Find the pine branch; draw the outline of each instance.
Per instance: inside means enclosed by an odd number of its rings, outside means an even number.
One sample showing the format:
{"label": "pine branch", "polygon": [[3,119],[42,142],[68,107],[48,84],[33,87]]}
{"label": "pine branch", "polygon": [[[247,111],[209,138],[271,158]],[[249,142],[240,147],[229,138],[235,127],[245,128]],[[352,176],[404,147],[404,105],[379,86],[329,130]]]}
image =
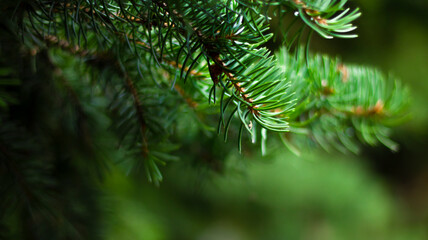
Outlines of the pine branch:
{"label": "pine branch", "polygon": [[266,9],[270,7],[276,8],[276,11],[280,13],[279,18],[283,18],[285,14],[291,13],[295,16],[299,16],[302,21],[309,27],[325,38],[330,39],[334,37],[345,38],[354,38],[358,36],[355,34],[348,34],[356,29],[356,27],[352,25],[352,21],[361,16],[358,8],[350,12],[350,8],[344,9],[344,7],[349,0],[326,0],[322,1],[306,0],[281,0],[259,1],[251,1],[239,0],[247,6],[251,6]]}
{"label": "pine branch", "polygon": [[[128,146],[138,146],[147,160],[153,157],[152,151],[167,138],[168,132],[159,119],[170,117],[178,108],[177,103],[167,106],[153,107],[161,102],[157,97],[165,94],[168,102],[179,94],[190,107],[203,104],[202,99],[220,109],[218,132],[225,131],[225,140],[231,125],[235,124],[233,119],[239,119],[239,143],[247,131],[254,142],[261,134],[263,146],[266,139],[266,130],[277,132],[307,132],[316,141],[326,146],[323,136],[344,142],[349,138],[333,133],[331,126],[337,123],[343,128],[351,126],[362,141],[372,144],[380,141],[392,147],[383,126],[388,122],[383,120],[391,111],[396,114],[397,109],[389,109],[391,98],[364,99],[358,95],[372,83],[359,79],[375,75],[374,79],[384,79],[375,71],[346,66],[324,59],[313,58],[299,54],[294,61],[279,62],[268,49],[260,47],[270,39],[268,9],[277,10],[280,17],[290,13],[298,15],[303,24],[326,38],[339,37],[357,37],[347,34],[355,29],[351,22],[361,15],[357,10],[344,9],[347,0],[312,1],[292,0],[262,1],[199,1],[195,0],[173,1],[125,1],[113,2],[105,0],[97,1],[39,1],[25,8],[28,17],[24,18],[23,31],[33,45],[40,46],[40,41],[48,43],[48,47],[56,46],[73,55],[85,59],[85,64],[97,66],[99,74],[113,70],[115,77],[120,76],[121,80],[111,78],[107,81],[101,77],[102,84],[112,91],[111,104],[121,144],[125,138]],[[156,162],[163,162],[157,158],[144,162],[150,165],[145,168],[150,170],[148,174],[161,178]],[[350,90],[344,88],[353,78],[361,84]],[[175,81],[190,82],[190,91],[185,91]],[[286,38],[292,43],[301,37],[302,29],[292,39]],[[176,88],[176,95],[167,91]],[[343,86],[338,85],[339,75]],[[295,78],[302,73],[304,78]],[[385,89],[381,83],[378,88]],[[402,94],[394,90],[396,95]],[[137,122],[138,128],[132,122]]]}
{"label": "pine branch", "polygon": [[[297,133],[303,130],[295,128],[306,128],[315,141],[328,150],[332,144],[335,148],[342,149],[341,145],[354,152],[359,151],[355,140],[356,136],[363,142],[374,145],[379,142],[396,151],[398,147],[389,138],[388,122],[397,122],[405,116],[408,94],[407,90],[400,87],[395,79],[386,78],[376,70],[368,67],[345,65],[337,59],[330,59],[325,56],[316,55],[309,58],[307,65],[289,55],[284,48],[278,54],[279,61],[285,70],[285,75],[293,80],[292,88],[296,93],[298,99],[302,99],[290,120],[290,125],[294,127],[290,131]],[[324,138],[330,135],[328,139]]]}
{"label": "pine branch", "polygon": [[140,97],[137,91],[131,78],[125,73],[125,80],[129,90],[131,93],[134,100],[134,105],[136,109],[141,132],[142,140],[142,152],[144,157],[147,157],[149,151],[148,148],[146,137],[147,125],[145,120],[141,102],[140,101]]}

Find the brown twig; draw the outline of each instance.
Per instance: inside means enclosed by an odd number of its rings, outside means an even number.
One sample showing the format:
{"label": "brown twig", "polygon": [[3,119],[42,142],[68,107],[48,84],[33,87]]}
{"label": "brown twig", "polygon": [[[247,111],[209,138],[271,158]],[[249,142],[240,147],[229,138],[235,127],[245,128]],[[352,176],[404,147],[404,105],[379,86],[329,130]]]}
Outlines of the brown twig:
{"label": "brown twig", "polygon": [[177,84],[175,84],[174,87],[176,90],[186,102],[191,108],[196,108],[198,105],[198,103],[194,101],[189,97],[188,96],[184,90]]}
{"label": "brown twig", "polygon": [[140,127],[140,132],[142,136],[142,147],[141,145],[143,155],[146,157],[147,156],[149,151],[148,148],[147,139],[146,141],[147,124],[144,117],[144,112],[142,108],[141,100],[140,100],[138,92],[132,80],[128,75],[129,74],[125,73],[125,81],[129,91],[131,94],[133,98],[134,102],[134,106],[137,112],[138,119]]}
{"label": "brown twig", "polygon": [[251,105],[248,108],[252,114],[260,115],[258,114],[260,114],[258,110],[257,111],[256,106],[252,106],[253,100],[254,99],[250,98],[248,94],[245,94],[245,90],[236,79],[233,74],[229,71],[227,70],[226,66],[222,60],[220,59],[219,54],[215,54],[217,55],[211,56],[215,63],[215,65],[210,66],[210,73],[214,83],[216,84],[219,80],[218,81],[218,76],[219,76],[223,73],[227,76],[238,93],[242,98],[245,101]]}
{"label": "brown twig", "polygon": [[293,0],[294,3],[298,6],[302,8],[307,15],[312,17],[311,19],[312,21],[316,21],[318,24],[327,26],[327,19],[321,17],[319,11],[310,8],[301,0]]}
{"label": "brown twig", "polygon": [[361,106],[357,106],[352,108],[351,113],[357,116],[381,116],[385,114],[384,111],[384,104],[382,100],[380,99],[379,99],[374,106],[368,107],[370,108],[365,109]]}

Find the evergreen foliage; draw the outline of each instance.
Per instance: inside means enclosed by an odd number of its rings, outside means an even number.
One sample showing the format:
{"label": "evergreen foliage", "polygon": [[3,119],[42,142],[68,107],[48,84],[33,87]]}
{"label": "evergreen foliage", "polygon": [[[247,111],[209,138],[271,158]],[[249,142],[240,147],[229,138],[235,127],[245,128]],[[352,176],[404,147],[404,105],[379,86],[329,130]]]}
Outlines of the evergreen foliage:
{"label": "evergreen foliage", "polygon": [[[178,159],[174,153],[180,146],[179,127],[183,122],[183,113],[190,114],[192,123],[208,136],[216,131],[212,119],[218,117],[217,134],[223,134],[225,141],[238,141],[238,149],[242,148],[242,138],[258,142],[265,153],[267,137],[281,139],[285,146],[297,153],[302,148],[320,146],[328,151],[358,152],[360,143],[373,145],[381,143],[394,150],[398,147],[389,137],[390,127],[405,119],[408,93],[392,76],[385,76],[373,68],[344,64],[340,60],[308,53],[309,41],[313,31],[325,38],[356,38],[352,21],[360,16],[359,10],[344,9],[348,0],[280,0],[276,1],[238,0],[184,1],[130,0],[5,0],[0,3],[0,99],[1,217],[5,228],[16,223],[26,229],[21,237],[31,239],[88,239],[95,239],[95,222],[85,222],[85,215],[98,215],[96,185],[97,175],[91,174],[109,165],[108,155],[120,156],[127,171],[143,170],[149,181],[157,183],[163,180],[159,166]],[[281,19],[292,16],[280,37],[270,32],[270,16]],[[265,46],[270,39],[284,41],[284,46],[275,54]],[[49,235],[57,221],[64,222],[64,227]],[[79,198],[81,202],[70,204],[65,198]],[[78,193],[66,187],[80,184]],[[299,47],[305,36],[307,47]],[[293,26],[300,26],[296,32]]]}

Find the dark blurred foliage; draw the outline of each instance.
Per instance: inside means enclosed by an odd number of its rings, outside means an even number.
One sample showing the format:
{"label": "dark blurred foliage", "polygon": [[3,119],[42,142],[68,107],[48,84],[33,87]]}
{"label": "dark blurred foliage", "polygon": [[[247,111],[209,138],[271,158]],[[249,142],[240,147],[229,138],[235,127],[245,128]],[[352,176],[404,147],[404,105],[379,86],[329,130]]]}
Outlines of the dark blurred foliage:
{"label": "dark blurred foliage", "polygon": [[[246,144],[240,156],[233,141],[226,143],[214,134],[205,134],[190,123],[192,117],[182,114],[176,139],[183,144],[177,153],[182,160],[168,164],[165,168],[165,181],[158,186],[148,183],[142,174],[126,174],[119,165],[101,164],[102,159],[123,159],[121,152],[117,153],[108,136],[101,134],[110,125],[103,111],[105,103],[101,99],[81,107],[74,96],[84,99],[93,98],[95,94],[78,87],[82,92],[72,92],[53,69],[49,53],[38,54],[38,59],[33,60],[31,52],[24,52],[13,34],[0,36],[1,65],[10,67],[15,75],[24,80],[21,84],[26,87],[7,86],[9,91],[19,104],[0,111],[9,111],[10,119],[0,119],[0,179],[6,188],[0,190],[1,206],[9,206],[0,210],[0,217],[6,225],[0,226],[0,238],[21,239],[266,239],[428,239],[428,163],[425,151],[428,147],[428,80],[428,40],[427,1],[383,0],[359,0],[351,3],[360,7],[363,16],[357,20],[359,38],[350,40],[313,38],[311,51],[339,55],[346,62],[376,66],[395,75],[412,88],[412,120],[395,131],[393,139],[400,144],[400,152],[394,153],[384,147],[366,147],[361,156],[347,156],[310,150],[299,158],[272,142],[268,156],[261,157],[251,144]],[[16,139],[8,133],[11,129],[25,132],[26,139]],[[74,76],[70,84],[77,84],[87,76]],[[45,177],[34,180],[34,172],[43,173]],[[88,139],[89,131],[100,137],[96,139]],[[1,28],[7,28],[6,19],[2,19]],[[10,144],[21,142],[20,149]],[[27,92],[39,92],[29,96]],[[27,157],[38,161],[26,161]],[[103,123],[94,126],[91,122]],[[75,67],[67,65],[70,71]],[[18,122],[13,119],[26,119]],[[63,89],[58,92],[51,89]]]}
{"label": "dark blurred foliage", "polygon": [[335,53],[340,52],[345,60],[356,62],[366,62],[374,64],[399,77],[412,88],[412,108],[413,116],[411,121],[396,131],[394,139],[400,143],[400,149],[399,153],[393,153],[383,148],[366,148],[363,157],[373,173],[379,176],[386,184],[388,188],[396,199],[403,204],[405,215],[410,222],[422,222],[426,227],[428,223],[428,163],[425,151],[428,147],[428,127],[427,123],[428,115],[427,109],[428,98],[427,94],[428,86],[426,79],[428,75],[428,23],[425,18],[428,10],[428,1],[396,1],[356,1],[356,4],[360,5],[365,15],[358,20],[359,30],[359,38],[348,42],[340,41],[332,45],[318,45],[317,49],[326,48],[328,52]]}
{"label": "dark blurred foliage", "polygon": [[428,9],[428,2],[423,0],[415,1],[403,1],[399,0],[383,1],[367,1],[361,0],[354,3],[362,8],[363,15],[357,22],[359,29],[359,38],[348,41],[341,40],[325,41],[318,41],[313,44],[314,49],[332,54],[340,54],[345,61],[373,64],[379,67],[384,71],[388,71],[397,76],[412,88],[412,120],[395,131],[394,139],[400,144],[400,151],[396,153],[391,152],[384,148],[366,148],[362,158],[373,173],[381,179],[396,200],[403,204],[406,219],[410,222],[421,223],[428,228],[428,163],[425,151],[428,147],[428,94],[428,85],[426,81],[428,74],[428,23],[426,16]]}
{"label": "dark blurred foliage", "polygon": [[[81,239],[85,236],[98,236],[101,226],[100,190],[96,183],[98,174],[105,170],[96,169],[103,166],[94,160],[99,158],[98,148],[94,147],[95,141],[87,139],[88,131],[95,132],[101,128],[87,125],[89,116],[84,115],[80,105],[68,87],[57,77],[55,69],[47,52],[43,52],[34,57],[27,51],[13,34],[0,35],[0,53],[3,69],[10,69],[8,77],[21,79],[20,88],[13,86],[6,86],[14,102],[7,108],[2,108],[2,114],[0,130],[0,152],[1,206],[7,206],[0,211],[0,218],[7,226],[1,226],[0,238],[15,239]],[[2,19],[1,28],[7,28],[6,20]],[[70,121],[78,125],[69,125]],[[84,97],[85,93],[78,93]]]}
{"label": "dark blurred foliage", "polygon": [[428,10],[428,2],[422,0],[418,1],[405,1],[395,0],[393,1],[356,1],[355,4],[359,5],[364,15],[357,21],[359,26],[359,38],[349,41],[336,41],[332,44],[320,44],[314,47],[319,50],[324,49],[331,54],[340,53],[344,60],[348,61],[373,64],[397,76],[412,88],[412,120],[396,131],[394,139],[400,143],[401,148],[398,153],[393,153],[383,148],[365,148],[364,157],[367,161],[368,166],[386,182],[397,197],[404,201],[409,210],[423,219],[428,219],[426,202],[428,202],[428,163],[425,151],[428,147],[428,140],[427,109],[428,97],[426,93],[428,89],[426,81],[428,74],[428,23],[425,18]]}

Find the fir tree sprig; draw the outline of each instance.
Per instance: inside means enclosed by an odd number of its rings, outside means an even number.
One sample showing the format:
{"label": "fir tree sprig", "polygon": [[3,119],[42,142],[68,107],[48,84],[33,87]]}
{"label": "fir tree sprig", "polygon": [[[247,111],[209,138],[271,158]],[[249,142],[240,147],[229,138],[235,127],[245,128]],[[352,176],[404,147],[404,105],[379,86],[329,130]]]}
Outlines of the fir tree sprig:
{"label": "fir tree sprig", "polygon": [[297,16],[309,27],[325,38],[330,39],[334,37],[345,38],[354,38],[358,36],[355,34],[347,34],[357,28],[352,23],[355,19],[361,16],[358,8],[351,11],[349,7],[345,9],[345,6],[349,0],[326,0],[322,1],[312,0],[280,0],[258,1],[247,1],[239,0],[247,6],[252,6],[255,8],[265,8],[267,13],[269,7],[273,8],[273,11],[278,13],[280,20],[285,15],[290,13],[297,17]]}
{"label": "fir tree sprig", "polygon": [[[402,87],[399,82],[391,76],[386,77],[377,70],[369,67],[344,64],[338,59],[331,59],[326,56],[320,55],[310,56],[307,62],[297,61],[295,57],[289,54],[286,49],[281,49],[277,56],[286,76],[293,81],[292,88],[300,102],[290,118],[291,132],[298,133],[305,132],[307,139],[312,139],[327,151],[333,148],[343,151],[349,150],[356,153],[359,148],[356,140],[372,145],[381,143],[393,150],[397,151],[397,145],[389,139],[391,123],[399,123],[407,117],[406,112],[408,101],[408,90]],[[287,137],[282,139],[287,142]]]}
{"label": "fir tree sprig", "polygon": [[[194,0],[172,1],[149,0],[141,1],[86,0],[48,1],[37,0],[20,5],[15,16],[20,16],[21,34],[27,44],[41,49],[56,46],[83,60],[86,65],[96,68],[94,76],[99,78],[92,84],[101,86],[109,101],[114,125],[113,129],[118,135],[118,145],[140,154],[150,179],[158,183],[162,178],[157,165],[175,157],[164,153],[175,147],[167,147],[179,106],[173,102],[179,98],[197,112],[205,100],[219,109],[218,134],[224,129],[225,141],[235,118],[239,121],[238,142],[241,149],[241,139],[247,131],[254,143],[260,135],[264,149],[268,130],[275,132],[305,133],[325,148],[333,142],[337,142],[354,152],[356,148],[351,139],[357,137],[364,142],[374,144],[379,141],[392,148],[385,125],[402,111],[405,101],[397,96],[404,94],[399,87],[390,94],[381,74],[368,68],[340,65],[334,60],[297,54],[295,58],[285,57],[282,49],[279,59],[263,46],[273,35],[269,31],[269,11],[278,12],[279,18],[290,13],[301,19],[303,24],[326,38],[338,37],[347,38],[357,36],[349,33],[356,28],[351,23],[360,16],[359,9],[351,10],[345,8],[346,0],[308,1],[296,0],[259,1],[200,1]],[[351,136],[336,133],[335,125],[341,126],[341,131],[352,129]],[[342,82],[347,78],[352,79],[352,85]],[[293,42],[296,37],[283,36]],[[183,90],[182,83],[187,83],[187,90]],[[338,85],[340,77],[343,85]]]}

